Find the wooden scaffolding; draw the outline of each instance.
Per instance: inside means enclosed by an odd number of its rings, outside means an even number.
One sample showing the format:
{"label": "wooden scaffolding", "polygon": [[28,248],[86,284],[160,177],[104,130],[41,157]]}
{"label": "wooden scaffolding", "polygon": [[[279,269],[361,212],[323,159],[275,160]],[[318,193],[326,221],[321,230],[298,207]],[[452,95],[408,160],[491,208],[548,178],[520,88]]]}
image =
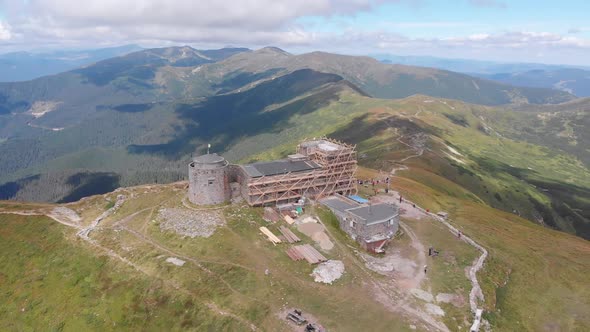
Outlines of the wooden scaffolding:
{"label": "wooden scaffolding", "polygon": [[283,174],[253,178],[248,178],[246,182],[242,184],[245,188],[244,196],[250,205],[255,206],[284,203],[297,200],[303,197],[317,199],[337,193],[348,195],[356,194],[356,177],[357,163],[355,146],[327,138],[303,142],[298,147],[298,152],[322,167],[300,172],[291,172]]}

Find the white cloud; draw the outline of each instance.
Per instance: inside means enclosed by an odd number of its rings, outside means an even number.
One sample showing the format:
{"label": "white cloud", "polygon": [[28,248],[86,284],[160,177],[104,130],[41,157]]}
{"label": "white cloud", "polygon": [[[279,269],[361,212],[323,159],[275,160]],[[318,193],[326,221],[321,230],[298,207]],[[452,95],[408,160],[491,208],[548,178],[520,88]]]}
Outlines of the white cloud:
{"label": "white cloud", "polygon": [[29,13],[26,15],[39,19],[48,18],[67,26],[103,25],[124,26],[141,26],[146,25],[183,27],[224,28],[231,27],[238,28],[259,29],[278,28],[298,17],[309,15],[328,16],[339,14],[352,14],[370,9],[385,0],[295,0],[289,1],[269,0],[211,1],[175,0],[88,0],[84,1],[70,0],[30,0],[20,10]]}
{"label": "white cloud", "polygon": [[303,44],[313,39],[312,34],[294,23],[296,19],[303,16],[314,16],[353,15],[359,12],[367,11],[386,2],[399,2],[404,0],[255,0],[225,1],[161,0],[88,0],[84,1],[72,0],[10,0],[0,6],[18,34],[23,45],[41,45],[57,43],[74,44],[78,43],[95,44],[102,42],[118,43],[145,40],[182,43],[199,43],[216,42],[222,44],[244,44],[250,46],[283,43],[287,46]]}
{"label": "white cloud", "polygon": [[11,32],[10,27],[9,25],[1,21],[0,22],[0,40],[4,41],[9,40],[10,40],[12,36]]}
{"label": "white cloud", "polygon": [[[0,50],[47,47],[96,47],[129,43],[137,43],[147,46],[160,46],[186,44],[202,47],[218,47],[226,45],[257,47],[273,45],[297,52],[320,50],[356,54],[366,54],[377,52],[441,55],[462,57],[474,54],[478,57],[504,57],[513,54],[524,59],[542,53],[546,59],[564,53],[586,62],[590,41],[581,34],[560,34],[544,32],[516,31],[493,33],[496,28],[475,22],[431,21],[385,22],[372,30],[344,24],[341,31],[323,32],[314,26],[301,23],[296,19],[308,16],[322,16],[332,20],[371,10],[386,2],[419,4],[421,0],[243,0],[239,1],[147,0],[27,0],[7,0],[0,5],[6,21],[0,23],[0,40],[11,40],[0,45]],[[437,28],[459,28],[466,34],[443,38],[414,38],[395,33],[396,29],[429,28],[435,32]],[[496,1],[470,1],[477,6],[495,6]]]}
{"label": "white cloud", "polygon": [[451,45],[468,45],[471,47],[524,48],[544,47],[548,46],[563,47],[590,48],[590,40],[571,36],[564,36],[556,33],[542,32],[515,31],[498,34],[477,34],[464,37],[460,37],[448,38],[444,40]]}

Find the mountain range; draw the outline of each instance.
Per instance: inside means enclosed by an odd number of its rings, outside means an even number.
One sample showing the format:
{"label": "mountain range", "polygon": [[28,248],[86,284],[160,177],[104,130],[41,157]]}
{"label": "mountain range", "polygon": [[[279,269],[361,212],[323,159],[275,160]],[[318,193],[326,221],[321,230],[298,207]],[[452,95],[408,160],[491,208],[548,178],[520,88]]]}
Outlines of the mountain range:
{"label": "mountain range", "polygon": [[590,102],[563,91],[549,89],[518,87],[444,70],[383,63],[369,57],[357,57],[318,52],[294,55],[272,46],[254,51],[241,48],[213,50],[197,50],[187,46],[144,50],[104,60],[85,67],[29,81],[0,83],[0,198],[37,201],[68,202],[123,186],[154,182],[171,182],[186,178],[186,162],[208,144],[232,161],[247,161],[282,156],[290,152],[297,141],[306,137],[331,135],[359,145],[363,157],[361,164],[388,171],[397,165],[396,149],[422,152],[412,160],[414,168],[446,178],[461,187],[474,200],[524,217],[551,227],[590,238],[588,207],[590,185],[587,181],[589,161],[587,126]]}
{"label": "mountain range", "polygon": [[[302,309],[305,315],[333,330],[463,330],[472,324],[470,297],[478,283],[482,296],[473,303],[484,310],[484,323],[493,331],[586,331],[590,325],[590,290],[587,279],[590,268],[590,100],[554,89],[519,87],[448,70],[381,63],[375,59],[318,52],[294,55],[277,48],[201,50],[185,47],[172,47],[132,52],[29,81],[0,83],[0,256],[1,309],[0,329],[111,330],[163,329],[184,330],[286,330],[285,313],[289,305]],[[236,163],[270,160],[291,155],[302,139],[326,136],[357,145],[360,180],[390,178],[390,192],[378,196],[397,201],[398,194],[407,201],[400,207],[400,229],[382,257],[365,254],[340,228],[336,217],[320,206],[306,207],[306,215],[316,216],[334,247],[324,255],[345,265],[344,275],[329,285],[311,281],[316,266],[290,260],[284,252],[288,244],[272,245],[260,236],[260,226],[277,234],[286,224],[264,222],[262,209],[236,202],[203,209],[186,201],[187,166],[191,158],[211,150]],[[175,233],[204,225],[215,219],[216,230],[209,238]],[[178,216],[174,231],[165,230],[166,214]],[[358,186],[360,196],[370,197],[376,192],[371,186]],[[304,242],[314,245],[314,238],[289,225]],[[447,212],[447,220],[430,218],[424,211]],[[445,223],[462,231],[461,236],[449,231]],[[441,254],[425,257],[428,246]],[[474,240],[479,249],[460,240]]]}

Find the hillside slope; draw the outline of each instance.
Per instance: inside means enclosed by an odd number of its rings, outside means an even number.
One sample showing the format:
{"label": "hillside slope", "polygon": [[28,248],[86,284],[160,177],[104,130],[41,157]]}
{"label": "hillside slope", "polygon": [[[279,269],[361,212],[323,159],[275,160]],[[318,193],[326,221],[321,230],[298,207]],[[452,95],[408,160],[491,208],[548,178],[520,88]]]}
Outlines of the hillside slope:
{"label": "hillside slope", "polygon": [[[355,118],[347,124],[336,129],[332,127],[316,131],[314,135],[326,134],[358,145],[361,155],[360,164],[386,172],[409,167],[413,170],[404,175],[428,186],[431,173],[442,177],[466,190],[462,197],[519,215],[532,221],[590,239],[590,217],[587,213],[590,194],[590,172],[588,166],[582,162],[588,151],[570,150],[556,145],[550,148],[532,140],[527,141],[512,134],[512,128],[492,119],[500,114],[509,117],[515,117],[511,111],[422,96],[417,96],[395,101],[382,100],[349,94],[344,96],[333,107],[347,106],[348,114],[356,114]],[[227,151],[227,156],[234,156],[243,146],[260,147],[262,153],[250,159],[267,159],[277,157],[290,150],[288,142],[277,147],[265,146],[262,139],[281,143],[280,135],[267,135],[247,138]],[[587,119],[590,113],[577,111],[576,115]],[[553,141],[552,136],[544,135],[544,142]],[[522,120],[531,118],[524,114],[518,113]],[[554,132],[555,139],[559,139],[559,132]],[[518,127],[518,122],[507,121]],[[261,149],[270,148],[270,152]]]}
{"label": "hillside slope", "polygon": [[[3,329],[35,329],[47,327],[67,329],[135,330],[140,328],[289,331],[291,327],[283,320],[284,308],[297,307],[329,329],[338,331],[389,330],[447,331],[436,322],[443,322],[449,330],[461,330],[469,325],[472,316],[466,304],[468,282],[464,272],[476,256],[472,249],[435,222],[429,219],[411,220],[404,217],[405,230],[441,251],[440,257],[428,258],[429,273],[420,286],[431,291],[448,293],[458,298],[452,303],[437,302],[447,313],[432,320],[418,298],[402,296],[405,279],[372,273],[356,246],[344,233],[338,231],[338,224],[328,212],[318,212],[336,246],[324,255],[344,262],[346,270],[342,278],[331,285],[314,284],[310,275],[314,267],[304,263],[291,261],[284,252],[286,244],[274,246],[261,236],[258,228],[264,225],[276,231],[277,226],[261,220],[262,209],[236,204],[204,209],[191,206],[186,200],[186,181],[173,184],[122,188],[114,192],[63,205],[0,202],[0,247],[4,253],[0,258],[3,268],[0,277],[6,290],[0,297],[7,305],[1,308],[0,325]],[[587,241],[534,224],[519,217],[473,201],[464,188],[436,174],[409,165],[410,169],[394,176],[392,187],[415,202],[434,211],[441,209],[449,211],[452,224],[487,248],[489,256],[477,277],[485,295],[484,316],[494,331],[537,331],[541,330],[582,331],[590,328],[590,288],[586,280],[590,269],[590,245]],[[211,237],[188,237],[163,227],[162,211],[182,210],[200,218],[222,215],[226,222],[218,226]],[[388,248],[398,255],[409,255],[407,260],[415,259],[411,239],[401,233]],[[377,170],[362,168],[359,175],[364,179],[386,176]],[[80,229],[93,229],[85,237],[75,235]],[[99,215],[104,215],[97,227],[91,226]],[[419,181],[413,179],[415,171],[422,173]],[[309,238],[301,234],[302,241],[311,242]]]}
{"label": "hillside slope", "polygon": [[323,72],[335,73],[345,78],[365,91],[372,96],[379,98],[402,98],[417,94],[461,100],[473,103],[491,105],[514,103],[531,103],[535,104],[550,103],[558,103],[573,99],[572,95],[561,91],[532,88],[518,88],[488,80],[476,78],[462,74],[430,68],[385,64],[369,57],[348,56],[321,52],[315,52],[298,55],[292,55],[273,48],[267,48],[250,53],[238,54],[214,65],[206,68],[213,76],[235,71],[260,73],[272,68],[277,68],[289,70],[308,68]]}
{"label": "hillside slope", "polygon": [[[1,181],[5,183],[0,192],[2,197],[25,200],[56,201],[73,199],[69,196],[78,189],[87,194],[106,192],[120,185],[128,185],[149,182],[172,182],[186,177],[186,164],[192,153],[209,143],[214,145],[213,151],[219,151],[239,142],[243,137],[287,129],[291,124],[292,120],[315,112],[335,101],[342,92],[363,93],[337,75],[320,73],[310,70],[300,70],[260,84],[246,91],[214,96],[196,101],[131,104],[101,107],[78,124],[58,130],[46,130],[28,127],[24,133],[0,142],[0,148],[3,152],[0,156]],[[324,118],[329,122],[339,123],[347,119],[342,109]],[[9,132],[16,127],[6,126],[4,132]],[[84,187],[96,189],[88,191]],[[319,121],[318,126],[325,125]]]}
{"label": "hillside slope", "polygon": [[[251,160],[252,156],[270,149],[276,157],[291,151],[293,143],[305,137],[333,134],[367,149],[360,151],[368,156],[362,163],[374,167],[394,161],[383,151],[417,149],[413,141],[407,143],[406,136],[433,151],[422,149],[424,157],[411,159],[425,169],[455,182],[473,194],[474,199],[558,229],[588,237],[588,152],[585,148],[588,108],[584,100],[554,105],[526,105],[493,108],[424,96],[395,100],[370,98],[371,94],[390,91],[402,95],[414,92],[412,85],[419,81],[436,82],[436,94],[447,91],[480,100],[494,95],[507,97],[503,87],[453,73],[421,68],[383,65],[370,58],[343,56],[317,52],[294,56],[274,47],[251,52],[241,49],[202,51],[182,47],[140,51],[71,72],[27,82],[0,85],[4,97],[0,101],[4,115],[0,116],[0,197],[6,199],[68,202],[88,195],[107,192],[117,187],[150,182],[171,182],[186,178],[186,164],[193,153],[201,153],[207,144],[213,144],[213,151],[225,153],[230,160]],[[534,90],[544,100],[570,96],[559,92]],[[465,157],[448,152],[448,145]],[[532,90],[519,90],[519,99]],[[426,86],[419,84],[415,91],[421,91]]]}

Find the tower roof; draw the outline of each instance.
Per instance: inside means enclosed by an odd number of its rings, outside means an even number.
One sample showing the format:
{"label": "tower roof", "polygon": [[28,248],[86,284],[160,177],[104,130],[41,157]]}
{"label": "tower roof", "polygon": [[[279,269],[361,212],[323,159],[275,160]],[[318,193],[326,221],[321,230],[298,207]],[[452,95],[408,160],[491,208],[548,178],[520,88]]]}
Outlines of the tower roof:
{"label": "tower roof", "polygon": [[193,162],[197,164],[208,165],[225,164],[225,159],[221,156],[215,153],[211,153],[213,154],[207,154],[199,156],[193,158]]}

